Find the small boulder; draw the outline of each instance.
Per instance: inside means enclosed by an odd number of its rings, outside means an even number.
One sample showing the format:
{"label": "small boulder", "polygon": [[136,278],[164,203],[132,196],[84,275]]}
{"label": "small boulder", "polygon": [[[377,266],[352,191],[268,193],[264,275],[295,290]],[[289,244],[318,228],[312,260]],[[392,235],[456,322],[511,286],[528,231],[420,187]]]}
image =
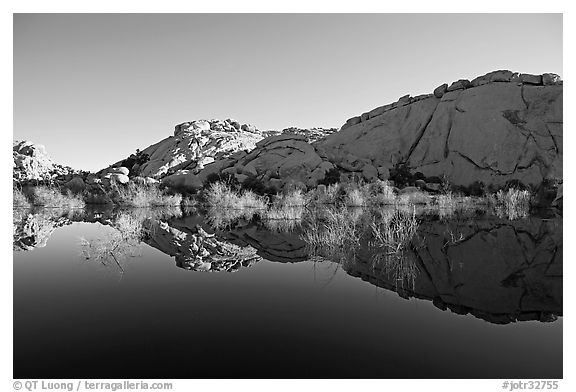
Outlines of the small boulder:
{"label": "small boulder", "polygon": [[129,169],[125,167],[112,167],[108,169],[107,168],[107,173],[123,174],[124,175],[128,176],[129,172]]}
{"label": "small boulder", "polygon": [[542,75],[522,74],[520,74],[520,82],[524,84],[541,85],[542,85]]}
{"label": "small boulder", "polygon": [[367,163],[362,170],[362,174],[364,178],[368,181],[372,181],[377,179],[378,177],[378,170],[372,165],[368,164]]}
{"label": "small boulder", "polygon": [[420,189],[424,190],[426,187],[426,182],[424,180],[420,179],[419,179],[415,181],[415,186]]}
{"label": "small boulder", "polygon": [[118,183],[125,184],[129,182],[129,178],[127,175],[119,173],[111,173],[108,175],[104,177],[107,178],[111,180],[111,181],[115,181]]}
{"label": "small boulder", "polygon": [[441,184],[437,183],[426,183],[425,189],[429,191],[438,192],[439,192],[441,188]]}
{"label": "small boulder", "polygon": [[69,189],[74,193],[79,193],[83,191],[86,187],[86,185],[82,179],[81,177],[75,176],[69,181],[65,184],[65,187]]}
{"label": "small boulder", "polygon": [[442,98],[442,97],[446,92],[448,87],[449,86],[445,83],[435,88],[433,94],[434,92],[434,96],[438,98]]}
{"label": "small boulder", "polygon": [[378,174],[378,178],[381,180],[385,181],[389,179],[390,175],[389,169],[387,167],[381,166],[377,168]]}
{"label": "small boulder", "polygon": [[559,75],[551,73],[546,73],[542,75],[542,81],[543,85],[557,85],[562,84],[562,81]]}
{"label": "small boulder", "polygon": [[460,79],[460,80],[453,82],[447,89],[448,92],[457,90],[466,89],[472,87],[472,85],[469,80],[465,79]]}
{"label": "small boulder", "polygon": [[415,193],[421,191],[416,187],[412,186],[408,186],[400,190],[399,193],[401,195]]}

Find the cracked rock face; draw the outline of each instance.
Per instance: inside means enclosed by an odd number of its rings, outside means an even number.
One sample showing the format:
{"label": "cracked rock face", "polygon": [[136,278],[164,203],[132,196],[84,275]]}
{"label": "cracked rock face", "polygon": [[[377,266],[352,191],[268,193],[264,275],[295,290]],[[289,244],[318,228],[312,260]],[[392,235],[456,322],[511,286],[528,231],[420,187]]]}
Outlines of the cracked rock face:
{"label": "cracked rock face", "polygon": [[280,190],[287,186],[294,186],[303,188],[316,186],[318,181],[324,178],[326,172],[334,167],[326,158],[320,155],[315,146],[307,142],[306,136],[287,133],[268,137],[256,143],[256,147],[248,153],[237,153],[225,159],[219,160],[209,165],[197,174],[183,171],[165,179],[164,183],[173,187],[199,189],[208,175],[214,173],[221,173],[234,175],[239,182],[243,182],[250,177],[254,178],[275,189]]}
{"label": "cracked rock face", "polygon": [[525,184],[538,186],[545,179],[562,180],[563,85],[558,77],[539,77],[507,71],[495,71],[466,83],[462,80],[456,81],[447,88],[445,84],[436,89],[433,95],[400,100],[396,103],[375,109],[367,114],[347,121],[340,131],[318,142],[317,147],[337,166],[345,171],[363,173],[365,167],[390,169],[399,164],[406,164],[413,172],[421,172],[428,177],[446,175],[452,184],[466,186],[475,181],[501,186],[510,180],[518,180]]}

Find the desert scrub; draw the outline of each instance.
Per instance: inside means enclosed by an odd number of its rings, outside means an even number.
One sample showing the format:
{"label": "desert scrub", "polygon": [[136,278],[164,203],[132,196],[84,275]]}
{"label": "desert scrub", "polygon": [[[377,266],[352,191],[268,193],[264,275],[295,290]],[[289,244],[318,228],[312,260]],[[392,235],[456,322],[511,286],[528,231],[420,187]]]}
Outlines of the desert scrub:
{"label": "desert scrub", "polygon": [[31,204],[26,196],[22,190],[18,188],[14,187],[13,190],[13,207],[24,208],[30,208]]}
{"label": "desert scrub", "polygon": [[497,216],[502,217],[506,217],[511,220],[522,218],[528,216],[530,209],[531,195],[530,191],[511,188],[506,191],[500,189],[496,194],[488,196],[490,204]]}
{"label": "desert scrub", "polygon": [[238,197],[237,208],[244,209],[249,208],[247,209],[252,209],[265,210],[267,207],[267,198],[259,195],[250,190],[243,190]]}
{"label": "desert scrub", "polygon": [[390,213],[384,214],[377,218],[373,218],[370,224],[372,239],[370,245],[383,250],[386,255],[395,255],[400,254],[408,248],[413,238],[417,231],[419,224],[416,215],[416,211],[414,207],[411,213],[407,213],[401,210],[394,210]]}
{"label": "desert scrub", "polygon": [[302,240],[308,245],[311,254],[317,256],[336,257],[340,259],[350,251],[353,251],[358,245],[360,240],[361,232],[358,215],[352,215],[348,209],[344,207],[338,208],[329,208],[323,209],[311,216],[301,235]]}
{"label": "desert scrub", "polygon": [[315,189],[310,191],[306,194],[307,204],[336,204],[338,200],[339,192],[340,188],[340,184],[335,183],[328,185],[320,185]]}
{"label": "desert scrub", "polygon": [[432,199],[430,195],[424,192],[418,190],[413,192],[401,194],[396,199],[396,204],[405,205],[414,205],[416,204],[427,205],[431,203]]}
{"label": "desert scrub", "polygon": [[391,205],[395,204],[396,200],[396,196],[392,187],[385,181],[379,180],[375,182],[368,185],[368,192],[371,199],[371,203],[378,206],[383,205]]}
{"label": "desert scrub", "polygon": [[229,185],[220,182],[216,182],[209,185],[204,194],[205,201],[210,208],[239,209],[249,208],[252,209],[266,209],[267,205],[267,198],[259,195],[249,190],[245,190],[240,193],[232,189]]}
{"label": "desert scrub", "polygon": [[302,206],[306,205],[306,198],[304,192],[300,189],[292,189],[274,196],[272,204],[278,207],[291,207]]}
{"label": "desert scrub", "polygon": [[78,208],[82,208],[86,205],[82,195],[74,194],[69,190],[62,192],[59,188],[46,186],[37,186],[32,189],[31,197],[33,205],[51,208],[65,208],[69,209]]}
{"label": "desert scrub", "polygon": [[346,191],[345,202],[345,206],[356,207],[362,207],[367,205],[368,200],[362,189],[358,188],[353,188]]}
{"label": "desert scrub", "polygon": [[130,207],[146,207],[169,206],[179,206],[182,200],[182,196],[180,194],[172,195],[167,194],[155,184],[138,184],[130,181],[128,184],[124,185],[113,183],[111,184],[112,190],[112,199],[116,205]]}
{"label": "desert scrub", "polygon": [[417,233],[419,224],[416,218],[416,212],[414,206],[412,212],[408,213],[401,210],[385,211],[381,214],[373,218],[370,225],[372,238],[369,243],[374,249],[374,253],[372,257],[373,267],[381,268],[386,274],[392,278],[398,288],[399,286],[404,287],[404,282],[408,282],[413,289],[415,285],[415,281],[418,271],[413,255],[408,251]]}

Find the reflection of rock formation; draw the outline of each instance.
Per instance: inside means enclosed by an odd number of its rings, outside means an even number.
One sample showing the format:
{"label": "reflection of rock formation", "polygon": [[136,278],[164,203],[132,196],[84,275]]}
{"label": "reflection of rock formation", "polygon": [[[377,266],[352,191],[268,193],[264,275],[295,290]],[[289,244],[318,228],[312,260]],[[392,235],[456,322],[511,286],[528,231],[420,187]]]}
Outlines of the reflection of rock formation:
{"label": "reflection of rock formation", "polygon": [[29,251],[38,247],[44,247],[51,235],[57,228],[71,224],[76,221],[83,221],[88,218],[84,210],[73,210],[57,208],[44,208],[24,209],[18,208],[13,210],[13,250],[18,251]]}
{"label": "reflection of rock formation", "polygon": [[150,234],[143,240],[148,244],[171,256],[175,257],[177,266],[185,269],[199,271],[221,271],[234,272],[243,267],[248,267],[262,259],[256,253],[255,249],[249,246],[243,247],[221,240],[216,235],[206,233],[199,224],[192,228],[174,227],[165,221],[147,220],[144,225]]}
{"label": "reflection of rock formation", "polygon": [[[451,223],[444,225],[434,222],[425,222],[419,232],[426,237],[425,245],[412,254],[418,261],[418,272],[413,290],[397,290],[403,296],[432,300],[437,307],[444,310],[448,308],[459,314],[471,313],[475,316],[494,323],[508,323],[517,320],[533,320],[550,321],[562,314],[562,219],[543,220],[532,218],[514,222],[502,220],[479,220]],[[344,267],[347,272],[377,286],[392,290],[398,289],[395,281],[380,266],[376,266],[365,259]]]}
{"label": "reflection of rock formation", "polygon": [[28,251],[38,247],[44,247],[54,230],[59,227],[70,224],[70,220],[66,217],[60,216],[51,216],[47,214],[35,214],[30,211],[21,211],[15,210],[13,217],[13,250],[18,251]]}
{"label": "reflection of rock formation", "polygon": [[299,238],[298,234],[278,232],[271,231],[253,224],[245,227],[232,229],[227,236],[233,241],[241,245],[250,245],[257,249],[259,255],[270,261],[293,263],[308,260],[308,256],[305,243]]}

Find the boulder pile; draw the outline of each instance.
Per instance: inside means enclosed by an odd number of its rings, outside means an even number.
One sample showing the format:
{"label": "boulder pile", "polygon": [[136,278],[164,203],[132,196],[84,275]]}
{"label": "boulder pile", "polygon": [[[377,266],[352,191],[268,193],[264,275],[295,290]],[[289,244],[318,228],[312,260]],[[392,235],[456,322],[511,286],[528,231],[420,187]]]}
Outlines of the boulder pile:
{"label": "boulder pile", "polygon": [[123,166],[128,168],[133,176],[149,177],[159,179],[181,170],[191,170],[196,173],[206,165],[217,160],[224,159],[238,151],[254,149],[256,143],[264,137],[260,131],[250,124],[241,124],[234,120],[228,119],[226,120],[200,120],[178,124],[175,128],[174,135],[169,137],[134,154],[122,161],[118,162],[114,166]]}
{"label": "boulder pile", "polygon": [[75,172],[72,168],[56,164],[48,154],[43,145],[38,144],[28,141],[13,141],[13,180],[18,182],[37,181],[50,181],[56,178],[70,174]]}

